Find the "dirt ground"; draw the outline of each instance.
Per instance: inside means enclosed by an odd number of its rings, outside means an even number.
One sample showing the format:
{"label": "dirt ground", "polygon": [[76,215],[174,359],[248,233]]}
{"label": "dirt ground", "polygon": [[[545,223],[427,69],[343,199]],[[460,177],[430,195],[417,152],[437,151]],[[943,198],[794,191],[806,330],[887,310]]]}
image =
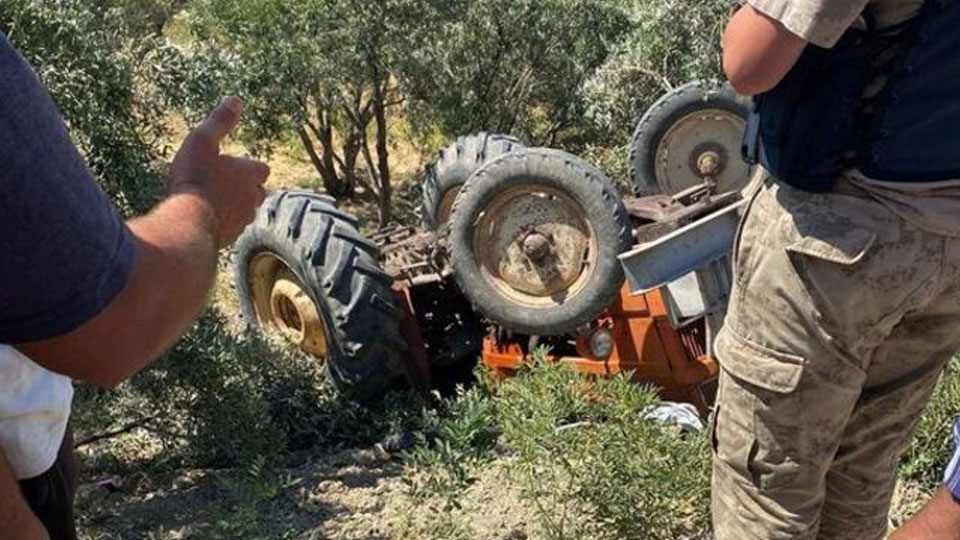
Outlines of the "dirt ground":
{"label": "dirt ground", "polygon": [[[84,484],[79,491],[77,511],[83,537],[92,540],[136,539],[167,540],[238,538],[289,539],[388,540],[438,539],[521,540],[538,537],[538,529],[520,493],[505,474],[509,461],[497,461],[482,469],[475,482],[452,503],[440,499],[420,500],[410,495],[411,471],[399,460],[376,448],[344,451],[312,458],[299,466],[278,470],[263,478],[246,470],[184,470],[158,480],[141,475]],[[921,507],[931,493],[915,485],[898,484],[891,514],[891,526],[896,526]]]}
{"label": "dirt ground", "polygon": [[230,470],[212,471],[180,471],[166,479],[147,481],[143,475],[84,484],[78,493],[77,512],[84,537],[99,540],[125,539],[278,538],[368,540],[439,538],[473,538],[485,540],[523,540],[535,532],[527,520],[519,494],[505,477],[502,462],[485,468],[471,487],[451,506],[440,500],[417,500],[409,495],[407,471],[401,462],[375,449],[345,451],[317,457],[297,467],[274,472],[269,479],[250,478],[249,471]]}

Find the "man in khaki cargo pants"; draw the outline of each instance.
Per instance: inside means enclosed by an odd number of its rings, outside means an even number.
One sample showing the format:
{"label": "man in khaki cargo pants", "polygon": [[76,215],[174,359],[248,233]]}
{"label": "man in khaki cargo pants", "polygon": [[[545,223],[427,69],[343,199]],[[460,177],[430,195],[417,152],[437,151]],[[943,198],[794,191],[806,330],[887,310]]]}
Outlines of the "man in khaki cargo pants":
{"label": "man in khaki cargo pants", "polygon": [[[782,539],[879,539],[885,535],[897,461],[946,361],[960,348],[960,181],[896,183],[871,179],[853,169],[844,173],[832,192],[814,193],[789,187],[762,170],[736,244],[734,288],[725,326],[715,344],[722,371],[714,425],[713,520],[717,540]],[[758,94],[773,88],[790,69],[807,43],[829,48],[859,19],[867,0],[751,0],[732,17],[724,39],[724,68],[733,85],[744,94]],[[876,0],[870,6],[879,26],[896,24],[915,15],[923,0]]]}

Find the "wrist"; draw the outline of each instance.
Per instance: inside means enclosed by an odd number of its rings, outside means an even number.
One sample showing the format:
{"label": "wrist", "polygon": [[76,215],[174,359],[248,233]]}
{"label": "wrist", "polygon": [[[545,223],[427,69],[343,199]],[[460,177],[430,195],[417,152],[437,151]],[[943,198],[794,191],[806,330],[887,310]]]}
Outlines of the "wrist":
{"label": "wrist", "polygon": [[212,239],[215,246],[219,248],[219,230],[220,218],[214,206],[204,197],[196,191],[188,190],[181,190],[172,194],[167,198],[166,203],[176,207],[178,215],[182,220],[193,224],[208,233]]}

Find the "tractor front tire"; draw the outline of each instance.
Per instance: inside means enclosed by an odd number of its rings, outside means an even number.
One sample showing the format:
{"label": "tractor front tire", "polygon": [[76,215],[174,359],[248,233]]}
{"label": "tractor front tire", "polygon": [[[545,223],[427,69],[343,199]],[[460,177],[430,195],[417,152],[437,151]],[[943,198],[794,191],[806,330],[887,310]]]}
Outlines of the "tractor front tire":
{"label": "tractor front tire", "polygon": [[454,204],[449,231],[450,262],[459,287],[480,313],[508,330],[527,335],[563,335],[591,322],[615,299],[625,279],[617,256],[631,246],[631,229],[628,215],[616,190],[602,172],[574,155],[557,150],[536,148],[512,152],[490,161],[475,172],[463,186]]}
{"label": "tractor front tire", "polygon": [[738,191],[747,185],[750,168],[743,162],[740,151],[743,134],[751,106],[749,98],[738,95],[728,83],[719,84],[707,81],[694,81],[681,86],[665,94],[645,113],[637,125],[629,147],[628,160],[629,175],[636,197],[660,194],[674,195],[703,181],[697,170],[697,157],[704,152],[715,152],[722,165],[717,180],[719,192]]}
{"label": "tractor front tire", "polygon": [[422,182],[422,198],[420,210],[420,216],[424,226],[430,230],[440,230],[449,218],[456,197],[461,187],[475,170],[490,160],[525,146],[519,140],[507,135],[481,132],[473,135],[458,137],[454,143],[440,151],[437,160],[427,165]]}
{"label": "tractor front tire", "polygon": [[401,372],[406,343],[400,332],[402,313],[389,276],[380,269],[377,245],[357,232],[357,219],[336,209],[331,198],[308,192],[284,191],[269,196],[258,211],[256,218],[235,244],[235,280],[243,316],[249,323],[266,331],[278,333],[324,363],[329,378],[338,391],[352,399],[365,402],[381,395]]}

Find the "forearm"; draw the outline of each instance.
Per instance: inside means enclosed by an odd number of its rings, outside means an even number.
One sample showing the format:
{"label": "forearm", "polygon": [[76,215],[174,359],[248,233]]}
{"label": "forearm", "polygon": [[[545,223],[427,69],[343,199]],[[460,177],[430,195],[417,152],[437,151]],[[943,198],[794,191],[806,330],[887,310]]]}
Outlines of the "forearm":
{"label": "forearm", "polygon": [[[180,194],[170,198],[147,216],[132,221],[129,225],[138,240],[137,262],[128,287],[127,310],[131,320],[135,320],[138,330],[130,334],[131,342],[128,349],[136,349],[136,342],[148,344],[137,356],[146,363],[165,351],[187,329],[206,306],[216,276],[218,248],[216,217],[209,205],[200,197],[189,194]],[[131,374],[144,366],[135,366]]]}
{"label": "forearm", "polygon": [[0,530],[4,531],[4,537],[14,540],[43,540],[48,539],[47,532],[36,516],[32,512],[20,492],[19,484],[1,451],[0,454]]}
{"label": "forearm", "polygon": [[133,268],[124,289],[108,307],[88,323],[73,332],[51,340],[18,346],[26,355],[47,368],[93,384],[115,385],[140,370],[170,346],[204,308],[215,276],[217,258],[216,215],[201,197],[190,194],[178,194],[164,201],[148,215],[133,220],[128,224],[136,240],[136,253]]}
{"label": "forearm", "polygon": [[891,536],[889,540],[960,540],[960,505],[946,488],[940,488],[935,495],[919,513]]}

